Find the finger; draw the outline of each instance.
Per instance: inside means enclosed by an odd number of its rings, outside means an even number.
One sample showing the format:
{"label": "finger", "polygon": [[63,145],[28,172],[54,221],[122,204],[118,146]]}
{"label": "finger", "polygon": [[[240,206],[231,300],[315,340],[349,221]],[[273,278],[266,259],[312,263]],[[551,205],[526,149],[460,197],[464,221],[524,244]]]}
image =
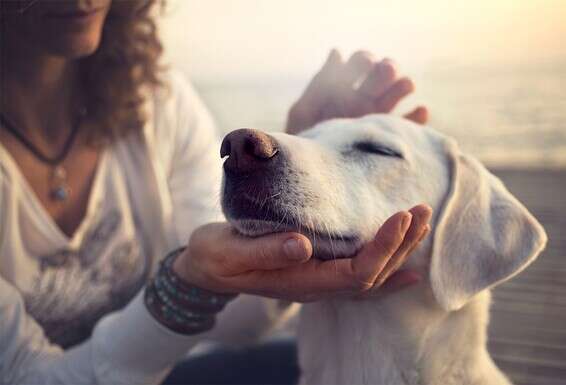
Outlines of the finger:
{"label": "finger", "polygon": [[[385,281],[380,287],[379,285],[379,290],[369,290],[370,292],[374,292],[378,291],[379,293],[395,291],[411,285],[420,281],[422,277],[418,273],[411,270],[401,270],[395,269],[385,280]],[[424,230],[416,243],[413,244],[407,252],[407,256],[410,256],[420,243],[430,231],[430,225],[427,224]]]}
{"label": "finger", "polygon": [[[373,297],[380,294],[385,287],[387,291],[391,291],[398,287],[400,288],[405,286],[405,280],[411,281],[411,276],[419,275],[415,272],[406,277],[404,272],[400,278],[397,273],[402,266],[413,251],[417,248],[419,244],[430,231],[430,224],[429,223],[432,211],[427,205],[419,205],[412,208],[410,211],[413,215],[413,219],[410,227],[405,236],[403,243],[396,252],[394,256],[390,259],[377,278],[372,288],[365,293],[362,293],[361,298]],[[393,279],[392,283],[389,282]]]}
{"label": "finger", "polygon": [[402,243],[405,235],[412,223],[412,214],[408,212],[402,212],[394,215],[387,220],[381,227],[377,233],[373,241],[368,243],[355,257],[351,259],[351,269],[355,279],[365,285],[371,287],[389,260],[395,253]]}
{"label": "finger", "polygon": [[420,204],[411,208],[409,211],[412,215],[416,217],[418,221],[422,223],[429,223],[432,216],[432,209],[429,205],[425,204]]}
{"label": "finger", "polygon": [[417,248],[419,244],[428,232],[429,226],[428,224],[423,226],[415,224],[415,228],[420,229],[414,234],[409,234],[412,229],[408,231],[405,239],[402,245],[398,250],[391,258],[382,270],[374,283],[374,287],[377,288],[381,287],[395,272],[405,264],[406,260],[410,257],[412,252]]}
{"label": "finger", "polygon": [[373,66],[367,77],[357,90],[362,96],[374,99],[382,96],[394,83],[397,77],[397,71],[392,61],[388,59],[385,59]]}
{"label": "finger", "polygon": [[343,73],[340,79],[340,81],[343,87],[348,90],[352,90],[356,82],[363,77],[365,77],[374,66],[376,61],[373,55],[367,51],[356,51],[349,59],[345,65]]}
{"label": "finger", "polygon": [[312,255],[313,251],[311,243],[308,238],[303,235],[295,233],[279,233],[253,238],[247,237],[237,234],[232,234],[232,238],[229,242],[225,242],[226,248],[221,254],[229,257],[223,263],[229,266],[229,270],[234,274],[240,274],[248,271],[257,270],[268,270],[279,269],[299,264],[308,260]]}
{"label": "finger", "polygon": [[419,106],[412,111],[404,115],[405,118],[414,122],[422,125],[427,123],[428,119],[428,110],[427,108],[423,106]]}
{"label": "finger", "polygon": [[419,245],[430,232],[431,228],[430,224],[426,224],[424,228],[416,243],[413,244],[408,251],[408,255],[411,255],[413,252]]}
{"label": "finger", "polygon": [[[413,245],[409,247],[408,251],[406,253],[407,258],[411,256],[414,251],[418,248],[420,244],[423,240],[430,232],[431,227],[430,224],[427,224],[422,231],[417,241],[413,243]],[[382,287],[386,285],[387,285],[390,279],[397,274],[398,270],[401,266],[398,266],[389,276],[385,278],[385,282],[380,286]]]}
{"label": "finger", "polygon": [[382,285],[388,278],[392,274],[400,267],[404,264],[410,253],[418,244],[423,237],[432,214],[431,208],[425,205],[414,206],[410,211],[413,217],[409,228],[405,235],[402,243],[389,260],[376,279],[374,286],[378,287]]}
{"label": "finger", "polygon": [[398,79],[381,97],[376,100],[375,105],[376,110],[380,112],[386,113],[391,112],[396,105],[405,97],[414,91],[414,85],[412,81],[408,78],[404,77],[405,78]]}

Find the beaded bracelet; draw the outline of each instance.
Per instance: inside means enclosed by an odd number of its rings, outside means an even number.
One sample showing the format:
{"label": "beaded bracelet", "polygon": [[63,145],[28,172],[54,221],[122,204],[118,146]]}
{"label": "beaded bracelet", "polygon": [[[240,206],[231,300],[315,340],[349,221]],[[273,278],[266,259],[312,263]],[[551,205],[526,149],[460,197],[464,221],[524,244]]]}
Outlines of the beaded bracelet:
{"label": "beaded bracelet", "polygon": [[196,334],[209,330],[214,326],[216,313],[222,310],[229,301],[235,298],[236,294],[225,294],[215,293],[189,284],[176,274],[173,269],[173,264],[178,255],[182,253],[185,248],[180,248],[169,253],[160,264],[159,270],[147,286],[145,292],[145,304],[151,314],[162,324],[175,332],[183,334]]}

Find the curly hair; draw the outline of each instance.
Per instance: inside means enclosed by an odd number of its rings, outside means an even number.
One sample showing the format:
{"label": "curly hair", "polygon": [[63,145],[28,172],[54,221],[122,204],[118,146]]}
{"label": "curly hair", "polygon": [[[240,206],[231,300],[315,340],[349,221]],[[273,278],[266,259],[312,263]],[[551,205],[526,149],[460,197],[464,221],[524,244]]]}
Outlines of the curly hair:
{"label": "curly hair", "polygon": [[161,10],[164,6],[164,0],[129,0],[113,2],[104,25],[100,44],[95,53],[81,60],[82,81],[86,95],[86,105],[90,118],[96,121],[96,128],[90,133],[89,140],[91,144],[98,145],[112,141],[129,133],[142,128],[147,118],[144,113],[144,93],[150,88],[163,85],[159,75],[160,69],[159,60],[163,50],[157,31],[155,5],[159,3]]}

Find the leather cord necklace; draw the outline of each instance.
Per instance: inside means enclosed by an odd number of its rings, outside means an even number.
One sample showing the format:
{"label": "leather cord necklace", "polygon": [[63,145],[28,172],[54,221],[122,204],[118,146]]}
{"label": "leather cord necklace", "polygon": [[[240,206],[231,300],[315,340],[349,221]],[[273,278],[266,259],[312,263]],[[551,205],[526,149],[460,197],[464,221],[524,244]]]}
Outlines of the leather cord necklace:
{"label": "leather cord necklace", "polygon": [[67,172],[62,163],[66,158],[70,151],[74,142],[82,122],[87,113],[86,108],[81,108],[74,123],[71,131],[63,146],[62,150],[54,156],[49,156],[43,153],[26,137],[22,133],[11,120],[10,120],[2,113],[0,113],[0,124],[9,132],[28,150],[41,162],[47,164],[53,168],[51,175],[51,179],[50,198],[55,201],[64,202],[69,198],[71,191],[67,181]]}

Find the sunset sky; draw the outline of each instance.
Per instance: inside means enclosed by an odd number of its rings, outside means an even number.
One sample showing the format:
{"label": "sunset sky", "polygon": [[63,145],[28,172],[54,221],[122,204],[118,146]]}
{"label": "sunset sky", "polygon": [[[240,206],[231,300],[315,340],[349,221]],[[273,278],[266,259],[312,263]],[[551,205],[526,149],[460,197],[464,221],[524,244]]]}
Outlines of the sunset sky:
{"label": "sunset sky", "polygon": [[363,47],[379,55],[389,56],[401,63],[403,68],[414,73],[440,67],[466,66],[481,67],[503,66],[536,68],[566,65],[566,0],[477,0],[473,1],[443,0],[422,1],[364,0],[169,0],[162,28],[170,61],[191,73],[194,78],[207,80],[305,76],[321,64],[330,48],[336,47],[346,54]]}

